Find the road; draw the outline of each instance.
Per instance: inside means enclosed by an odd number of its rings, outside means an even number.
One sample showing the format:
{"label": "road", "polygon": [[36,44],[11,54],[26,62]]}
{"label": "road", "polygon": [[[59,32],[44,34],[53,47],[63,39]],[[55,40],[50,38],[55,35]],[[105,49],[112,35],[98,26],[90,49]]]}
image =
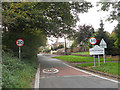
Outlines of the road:
{"label": "road", "polygon": [[[60,60],[52,58],[49,55],[47,56],[40,54],[38,55],[41,71],[40,84],[40,88],[118,88],[118,83],[116,81],[109,79],[107,79],[103,77],[93,74],[90,73],[82,70],[77,69],[71,66]],[[53,68],[55,69],[50,69]]]}

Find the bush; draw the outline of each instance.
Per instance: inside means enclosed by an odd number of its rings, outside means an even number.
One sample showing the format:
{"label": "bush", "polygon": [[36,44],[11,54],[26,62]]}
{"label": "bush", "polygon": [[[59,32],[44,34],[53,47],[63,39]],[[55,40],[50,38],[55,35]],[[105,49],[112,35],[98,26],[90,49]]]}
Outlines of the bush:
{"label": "bush", "polygon": [[2,87],[5,88],[30,88],[30,82],[32,82],[33,78],[34,77],[37,65],[36,61],[37,62],[38,61],[33,60],[29,60],[19,61],[17,57],[14,57],[14,55],[9,53],[4,53],[3,51],[3,60],[2,67],[3,65],[2,70]]}
{"label": "bush", "polygon": [[39,47],[45,44],[46,42],[46,37],[42,34],[41,33],[41,32],[36,31],[33,33],[34,32],[29,32],[23,31],[25,32],[13,32],[3,33],[2,44],[3,44],[3,48],[6,52],[6,48],[7,50],[9,49],[13,51],[15,53],[13,54],[17,56],[20,54],[18,53],[19,49],[18,46],[16,44],[16,40],[20,38],[24,40],[24,44],[21,48],[22,56],[21,58],[28,58],[26,59],[30,58],[29,59],[36,55],[37,55],[38,50],[38,46]]}

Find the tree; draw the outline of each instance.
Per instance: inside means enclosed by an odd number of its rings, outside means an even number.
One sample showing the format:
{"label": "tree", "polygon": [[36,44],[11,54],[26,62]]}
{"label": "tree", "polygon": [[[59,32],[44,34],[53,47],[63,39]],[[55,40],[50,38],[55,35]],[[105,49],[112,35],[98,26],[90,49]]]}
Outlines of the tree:
{"label": "tree", "polygon": [[74,2],[70,3],[66,2],[43,2],[33,3],[35,2],[27,3],[21,3],[17,2],[19,3],[3,3],[3,26],[8,27],[9,32],[11,30],[17,31],[19,29],[21,32],[24,27],[24,30],[28,28],[38,28],[48,36],[52,35],[56,37],[61,36],[62,38],[63,33],[68,33],[71,29],[72,31],[71,26],[72,26],[76,23],[72,13],[70,12],[87,12],[87,11],[91,6],[91,4],[86,2]]}
{"label": "tree", "polygon": [[106,33],[106,31],[104,31],[103,25],[104,27],[103,20],[99,21],[102,22],[100,24],[100,28],[99,28],[97,33],[95,37],[96,37],[97,41],[96,45],[97,44],[98,46],[102,38],[106,41],[108,40],[106,40],[108,37]]}
{"label": "tree", "polygon": [[[120,1],[117,1],[117,2],[100,2],[99,4],[102,5],[101,10],[106,11],[110,10],[111,7],[112,7],[112,10],[107,20],[113,22],[114,20],[117,20],[118,21],[118,24],[117,27],[116,27],[117,29],[115,31],[117,37],[117,40],[116,40],[116,45],[118,49],[117,51],[118,51],[119,54],[120,55],[120,17],[119,16],[120,16]],[[110,7],[110,6],[112,6]]]}
{"label": "tree", "polygon": [[[116,38],[115,45],[116,45],[118,50],[120,50],[120,23],[119,23],[116,28],[115,31],[117,39]],[[120,56],[120,51],[118,51],[118,52]]]}
{"label": "tree", "polygon": [[104,25],[102,20],[101,19],[100,28],[98,30],[97,34],[95,36],[97,40],[97,45],[99,45],[101,40],[102,40],[102,37],[104,39],[107,44],[106,54],[115,54],[113,53],[114,49],[114,39],[110,37],[110,34],[108,32],[104,31]]}
{"label": "tree", "polygon": [[[25,39],[26,44],[24,46],[26,53],[24,52],[25,54],[29,54],[30,57],[29,50],[35,50],[34,53],[38,52],[36,50],[38,47],[38,45],[43,45],[40,43],[44,43],[46,41],[46,37],[52,35],[56,37],[62,37],[62,36],[70,34],[71,31],[72,33],[72,28],[75,24],[76,23],[75,16],[72,12],[87,12],[87,11],[91,6],[91,4],[87,2],[71,2],[73,3],[65,2],[35,2],[28,2],[30,3],[22,2],[4,2],[2,3],[3,9],[2,13],[3,33],[3,43],[6,47],[12,49],[17,55],[17,48],[15,44],[16,39],[21,38]],[[39,35],[35,35],[38,33],[39,31]],[[10,41],[7,40],[11,39],[10,40]],[[32,45],[30,44],[33,43]],[[10,43],[7,43],[8,42]],[[34,48],[31,48],[32,47]],[[26,51],[27,50],[29,51]]]}
{"label": "tree", "polygon": [[94,32],[94,31],[93,27],[88,25],[84,25],[82,26],[77,26],[79,27],[77,33],[76,31],[76,35],[74,36],[76,36],[76,40],[75,40],[77,44],[81,44],[85,46],[85,52],[87,47],[87,42],[91,35],[92,36]]}

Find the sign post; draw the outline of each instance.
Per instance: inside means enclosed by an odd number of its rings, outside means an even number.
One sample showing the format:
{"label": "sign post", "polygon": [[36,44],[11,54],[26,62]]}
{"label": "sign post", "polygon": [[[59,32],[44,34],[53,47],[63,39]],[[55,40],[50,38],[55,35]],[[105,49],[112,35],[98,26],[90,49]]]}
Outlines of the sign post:
{"label": "sign post", "polygon": [[19,48],[19,60],[21,60],[21,48],[24,44],[24,40],[22,39],[17,39],[16,44]]}
{"label": "sign post", "polygon": [[[105,49],[106,47],[107,49],[107,44],[104,40],[103,37],[100,43],[100,47]],[[104,62],[105,64],[105,53],[103,56]]]}
{"label": "sign post", "polygon": [[19,60],[21,60],[21,48],[19,46]]}
{"label": "sign post", "polygon": [[[92,37],[89,39],[89,43],[94,46],[97,42],[96,38]],[[93,55],[94,61],[94,68],[95,66],[95,55]]]}
{"label": "sign post", "polygon": [[98,64],[100,67],[100,59],[98,54]]}
{"label": "sign post", "polygon": [[95,55],[93,55],[94,61],[94,68],[95,66]]}
{"label": "sign post", "polygon": [[93,46],[95,47],[89,49],[90,55],[98,55],[98,63],[100,67],[100,60],[99,55],[104,55],[104,48],[102,48],[97,45]]}

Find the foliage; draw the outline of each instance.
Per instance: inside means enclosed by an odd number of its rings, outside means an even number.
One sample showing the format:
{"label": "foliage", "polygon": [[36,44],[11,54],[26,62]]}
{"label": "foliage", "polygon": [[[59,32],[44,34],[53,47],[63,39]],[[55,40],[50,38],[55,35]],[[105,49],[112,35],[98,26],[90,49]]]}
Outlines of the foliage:
{"label": "foliage", "polygon": [[107,20],[113,22],[114,20],[118,20],[120,15],[119,9],[120,11],[119,5],[120,7],[120,1],[116,1],[118,2],[99,2],[98,6],[99,5],[101,5],[101,10],[105,11],[109,11],[112,7],[111,13],[110,11],[110,15],[109,15]]}
{"label": "foliage", "polygon": [[[57,37],[57,36],[61,36],[64,34],[62,33],[67,33],[71,30],[70,28],[75,22],[75,21],[72,14],[71,15],[71,11],[78,12],[87,12],[87,11],[91,6],[91,4],[87,2],[74,2],[70,3],[66,2],[35,2],[37,3],[31,2],[27,3],[23,2],[11,3],[5,3],[7,2],[3,3],[3,26],[9,27],[8,28],[8,30],[12,30],[17,31],[18,29],[20,30],[24,29],[25,30],[29,28],[34,28],[32,29],[38,28],[43,32],[48,35],[48,36],[53,35]],[[82,6],[86,5],[85,6],[85,7]],[[64,26],[64,30],[63,28]],[[5,28],[4,29],[5,31]]]}
{"label": "foliage", "polygon": [[74,40],[72,44],[72,47],[77,47],[77,45],[78,45],[76,40]]}
{"label": "foliage", "polygon": [[102,37],[104,39],[107,44],[107,49],[104,50],[106,50],[106,54],[116,55],[117,53],[115,49],[117,49],[113,46],[115,46],[114,43],[114,39],[110,37],[110,36],[106,31],[105,32],[103,27],[104,25],[102,20],[101,19],[100,28],[98,30],[97,35],[96,33],[95,37],[97,40],[97,45],[99,45],[101,40],[102,40]]}
{"label": "foliage", "polygon": [[[106,33],[106,30],[105,32],[103,27],[104,25],[102,20],[101,19],[100,28],[98,30],[97,34],[95,36],[96,40],[97,38],[97,43],[95,44],[99,45],[101,40],[102,40],[102,37],[105,41],[105,42],[108,41],[108,36],[109,37]],[[106,40],[106,39],[107,39],[107,40]]]}
{"label": "foliage", "polygon": [[43,52],[48,53],[50,53],[51,49],[47,48],[46,47],[43,51]]}
{"label": "foliage", "polygon": [[91,3],[85,2],[70,2],[72,3],[66,2],[25,2],[3,2],[2,5],[3,6],[2,13],[3,35],[3,45],[7,48],[11,49],[12,50],[18,55],[18,48],[15,44],[15,41],[19,38],[20,38],[24,39],[25,43],[26,44],[22,47],[23,55],[21,56],[29,58],[37,53],[37,50],[39,46],[46,45],[41,43],[46,43],[46,37],[52,35],[56,37],[63,36],[66,34],[73,34],[70,32],[74,31],[70,28],[74,26],[76,22],[75,17],[78,16],[74,14],[73,11],[77,13],[78,12],[87,12],[90,7],[92,7]]}
{"label": "foliage", "polygon": [[30,58],[36,55],[37,51],[38,51],[38,47],[42,45],[45,45],[46,39],[47,38],[38,31],[33,31],[35,32],[26,32],[22,33],[16,32],[10,32],[3,34],[3,42],[2,40],[4,46],[5,45],[7,47],[6,50],[8,48],[12,50],[15,54],[17,57],[18,55],[18,46],[16,45],[16,41],[18,38],[22,38],[23,39],[25,43],[24,44],[22,48],[21,46],[22,54],[21,52],[22,55],[21,56],[25,58]]}
{"label": "foliage", "polygon": [[14,57],[14,55],[10,53],[7,53],[3,52],[2,72],[2,88],[30,88],[30,83],[32,82],[36,69],[37,65],[37,61],[35,59],[30,61],[26,60],[19,61],[17,57]]}
{"label": "foliage", "polygon": [[43,51],[44,47],[42,46],[38,48],[38,53]]}
{"label": "foliage", "polygon": [[120,55],[120,25],[119,23],[115,30],[116,35],[117,39],[116,38],[115,45],[116,45],[118,50],[118,54]]}
{"label": "foliage", "polygon": [[[119,54],[120,55],[120,52],[119,51],[120,51],[120,44],[119,43],[120,43],[120,19],[119,16],[120,16],[120,1],[117,1],[117,2],[101,2],[98,5],[100,4],[100,5],[102,5],[101,10],[106,11],[110,10],[111,7],[112,7],[112,9],[110,15],[109,15],[107,20],[113,22],[114,20],[117,20],[118,21],[118,24],[116,28],[117,28],[115,32],[117,35],[116,45],[118,50],[117,50],[118,51],[117,54]],[[112,6],[110,7],[110,6]]]}
{"label": "foliage", "polygon": [[85,43],[88,39],[88,37],[89,39],[92,34],[93,36],[94,31],[93,27],[88,25],[87,26],[85,25],[81,26],[77,26],[79,27],[78,32],[76,32],[77,40],[78,43],[82,43],[81,42]]}
{"label": "foliage", "polygon": [[[94,62],[93,57],[89,57],[77,56],[71,55],[67,55],[65,56],[57,56],[53,58],[55,58],[63,60],[70,62]],[[114,60],[110,59],[106,58],[106,61],[112,61]],[[98,62],[98,58],[95,58],[96,62]],[[103,61],[103,58],[100,58],[100,61]]]}
{"label": "foliage", "polygon": [[52,48],[52,50],[57,50],[65,47],[63,46],[65,45],[60,45],[57,47]]}
{"label": "foliage", "polygon": [[97,71],[101,71],[102,72],[111,74],[119,76],[118,75],[118,62],[108,62],[104,63],[101,63],[100,67],[99,65],[98,67],[98,63],[96,63],[96,67],[92,67],[90,66],[94,66],[94,63],[89,63],[79,64],[76,66],[83,67],[90,67],[90,69],[96,70]]}
{"label": "foliage", "polygon": [[76,38],[73,45],[75,45],[77,43],[78,44],[85,45],[85,50],[86,52],[87,42],[91,35],[92,36],[94,32],[94,31],[93,27],[88,25],[84,25],[82,26],[77,26],[79,27],[77,32],[76,33],[75,38]]}

